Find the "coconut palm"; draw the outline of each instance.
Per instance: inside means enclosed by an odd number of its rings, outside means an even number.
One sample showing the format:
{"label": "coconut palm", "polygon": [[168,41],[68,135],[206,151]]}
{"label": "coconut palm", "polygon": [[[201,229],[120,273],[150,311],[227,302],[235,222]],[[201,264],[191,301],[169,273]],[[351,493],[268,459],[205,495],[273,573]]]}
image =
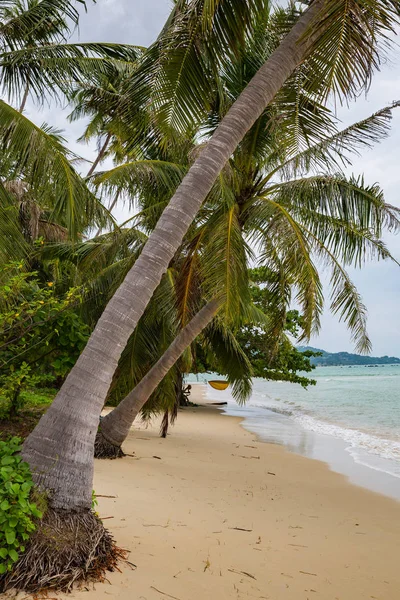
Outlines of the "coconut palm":
{"label": "coconut palm", "polygon": [[[182,256],[176,282],[181,322],[184,326],[191,311],[190,303],[202,285],[210,298],[224,288],[227,300],[221,310],[229,321],[238,312],[248,289],[249,243],[256,247],[262,264],[280,275],[267,283],[270,290],[270,337],[273,344],[280,339],[293,289],[297,288],[296,300],[303,308],[304,339],[317,332],[323,304],[322,288],[317,267],[313,260],[316,256],[324,260],[324,269],[331,269],[331,310],[348,323],[358,351],[369,351],[370,343],[366,329],[366,310],[345,269],[346,264],[360,264],[368,253],[379,258],[391,257],[379,238],[383,227],[398,228],[398,210],[385,203],[379,186],[366,186],[362,179],[346,178],[339,166],[350,163],[350,153],[376,142],[387,134],[393,105],[339,132],[333,117],[323,110],[322,117],[329,135],[307,148],[305,144],[317,136],[321,110],[302,101],[302,110],[282,110],[296,104],[301,91],[297,76],[285,85],[276,101],[258,120],[239,146],[211,191],[181,249]],[[162,359],[102,422],[95,446],[97,456],[116,457],[134,419],[142,409],[154,388],[165,373]],[[229,65],[221,74],[217,107],[227,107],[239,95],[268,50],[269,35],[261,29],[246,46],[240,58]],[[121,185],[124,176],[132,178],[134,162],[101,175],[100,180],[110,186]],[[165,352],[165,360],[169,365],[180,356],[175,343]],[[221,115],[215,112],[208,118],[212,128],[218,124]],[[280,120],[280,127],[273,126],[276,118]]]}
{"label": "coconut palm", "polygon": [[[22,113],[29,96],[43,103],[45,97],[61,98],[64,93],[69,93],[77,81],[90,81],[113,70],[116,61],[132,64],[138,56],[138,48],[108,44],[68,44],[64,41],[78,24],[79,14],[72,0],[13,0],[0,5],[0,81],[9,102],[19,104],[18,110],[4,100],[0,100],[0,136],[1,152],[0,173],[2,181],[19,180],[30,192],[31,197],[40,198],[48,211],[50,221],[57,222],[66,227],[73,238],[82,233],[89,223],[103,225],[110,221],[100,203],[90,191],[73,166],[78,157],[67,149],[59,131],[45,124],[39,127],[33,123]],[[8,219],[4,205],[0,207],[2,221]],[[82,6],[87,6],[83,0],[78,0]]]}
{"label": "coconut palm", "polygon": [[[307,57],[313,70],[308,83],[310,91],[323,97],[334,91],[342,98],[356,93],[368,86],[372,71],[379,61],[378,45],[398,20],[398,3],[394,0],[314,0],[307,9],[295,18],[293,25],[230,109],[192,166],[168,205],[140,256],[103,313],[84,351],[49,410],[24,444],[23,456],[31,465],[37,485],[52,490],[52,506],[56,509],[85,511],[90,507],[93,470],[93,448],[98,418],[123,349],[198,211],[220,173],[240,142],[287,80]],[[225,24],[241,26],[232,7],[254,7],[255,2],[237,0],[227,3],[198,1],[199,35],[206,39],[209,32],[219,39],[221,49],[227,49]],[[175,4],[180,8],[187,4],[183,0]],[[188,99],[187,108],[191,112],[193,107]],[[189,67],[195,72],[196,64]]]}

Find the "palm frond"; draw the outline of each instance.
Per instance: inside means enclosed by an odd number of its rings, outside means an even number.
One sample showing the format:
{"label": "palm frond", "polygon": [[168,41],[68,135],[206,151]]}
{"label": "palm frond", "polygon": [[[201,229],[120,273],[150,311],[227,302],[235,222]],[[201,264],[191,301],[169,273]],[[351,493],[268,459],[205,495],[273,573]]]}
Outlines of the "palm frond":
{"label": "palm frond", "polygon": [[3,167],[4,171],[4,163],[11,173],[11,179],[21,178],[31,189],[32,193],[42,201],[47,208],[49,220],[65,226],[72,237],[83,232],[88,225],[94,223],[102,225],[110,221],[110,217],[100,202],[88,188],[83,180],[71,165],[71,161],[77,158],[65,146],[60,132],[46,125],[39,127],[5,102],[0,100],[0,133]]}
{"label": "palm frond", "polygon": [[251,255],[251,250],[244,239],[239,218],[239,212],[236,203],[229,206],[224,206],[209,217],[204,238],[204,245],[201,256],[201,276],[204,282],[204,289],[207,296],[213,297],[218,293],[224,293],[225,301],[223,311],[226,321],[233,323],[241,313],[242,306],[250,301],[249,294],[247,272],[248,259]]}
{"label": "palm frond", "polygon": [[19,225],[19,209],[12,197],[5,187],[0,181],[0,264],[4,265],[16,260],[25,258],[28,247],[25,240]]}
{"label": "palm frond", "polygon": [[50,45],[25,47],[6,52],[0,53],[0,82],[6,94],[12,97],[17,97],[21,89],[28,83],[31,94],[35,96],[37,100],[42,101],[50,91],[55,94],[60,92],[64,94],[72,91],[77,81],[96,81],[99,74],[108,75],[114,72],[115,62],[134,64],[143,49],[135,46],[126,46],[110,43],[89,43],[75,44],[55,43]]}
{"label": "palm frond", "polygon": [[400,12],[397,0],[327,0],[319,14],[305,35],[312,35],[312,46],[309,59],[314,75],[309,84],[309,90],[324,99],[331,93],[339,99],[356,97],[362,91],[368,89],[373,72],[379,68],[389,37],[399,23]]}
{"label": "palm frond", "polygon": [[297,290],[296,300],[301,306],[304,319],[304,332],[303,339],[308,339],[312,333],[318,333],[323,306],[323,300],[322,287],[317,270],[312,260],[310,244],[301,227],[287,209],[269,196],[258,199],[262,202],[257,206],[252,217],[256,231],[253,237],[258,243],[264,245],[265,250],[260,259],[260,263],[269,266],[270,261],[274,261],[274,253],[276,252],[282,269],[285,274],[284,281],[288,280]]}
{"label": "palm frond", "polygon": [[[37,42],[48,42],[70,32],[70,24],[77,27],[79,20],[79,12],[72,0],[40,0],[26,4],[21,2],[2,2],[0,6],[0,35],[3,40],[3,44],[11,48],[15,48],[25,44],[33,39]],[[79,4],[86,8],[86,0],[77,0]]]}
{"label": "palm frond", "polygon": [[[383,229],[395,232],[400,228],[400,210],[386,203],[381,189],[378,184],[366,185],[363,177],[352,177],[348,178],[343,175],[337,175],[324,175],[308,177],[281,183],[270,189],[279,203],[287,207],[294,216],[300,220],[304,219],[311,224],[314,213],[316,226],[320,221],[318,219],[321,214],[339,222],[353,224],[361,231],[371,231],[375,237],[380,237]],[[348,262],[343,244],[340,250],[342,257]],[[351,252],[351,245],[347,250]]]}
{"label": "palm frond", "polygon": [[159,117],[159,122],[168,132],[177,131],[181,133],[200,123],[206,116],[211,107],[217,71],[220,64],[238,54],[252,26],[253,19],[257,11],[267,11],[270,3],[266,0],[252,0],[245,2],[238,0],[223,1],[219,0],[183,0],[176,3],[169,19],[158,39],[147,51],[136,74],[133,78],[127,96],[127,102],[137,105],[150,101]]}
{"label": "palm frond", "polygon": [[297,154],[277,167],[274,172],[287,178],[323,169],[331,172],[351,164],[351,156],[361,156],[361,150],[369,148],[386,138],[389,132],[393,109],[400,106],[400,102],[396,102],[391,105],[380,110],[368,117],[328,137],[324,136],[322,141]]}
{"label": "palm frond", "polygon": [[346,271],[340,264],[334,255],[318,240],[314,238],[317,252],[331,270],[330,288],[331,304],[330,308],[333,314],[338,314],[340,321],[344,321],[350,330],[352,339],[355,344],[356,351],[362,353],[370,353],[372,346],[370,339],[367,332],[367,311],[361,297]]}
{"label": "palm frond", "polygon": [[165,194],[172,194],[180,183],[186,171],[185,167],[171,162],[159,160],[147,160],[137,160],[123,163],[106,172],[97,173],[94,179],[95,185],[100,185],[108,191],[124,190],[128,192],[133,196],[137,194],[145,183],[150,183],[158,188],[162,188]]}

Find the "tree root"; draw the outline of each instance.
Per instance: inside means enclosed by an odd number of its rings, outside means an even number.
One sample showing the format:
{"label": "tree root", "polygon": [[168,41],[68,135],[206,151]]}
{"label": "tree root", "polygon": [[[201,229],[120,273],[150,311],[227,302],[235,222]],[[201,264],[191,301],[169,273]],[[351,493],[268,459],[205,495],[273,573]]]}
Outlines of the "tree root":
{"label": "tree root", "polygon": [[0,593],[12,589],[35,593],[49,588],[69,592],[75,583],[104,580],[106,571],[113,571],[120,560],[126,559],[127,552],[117,548],[111,535],[105,528],[100,519],[91,511],[75,513],[57,510],[49,508],[30,539],[24,552],[14,566],[13,570],[0,577]]}
{"label": "tree root", "polygon": [[99,429],[96,436],[94,449],[94,457],[100,459],[109,459],[124,458],[125,454],[120,446],[117,446],[108,441],[101,431],[101,429]]}

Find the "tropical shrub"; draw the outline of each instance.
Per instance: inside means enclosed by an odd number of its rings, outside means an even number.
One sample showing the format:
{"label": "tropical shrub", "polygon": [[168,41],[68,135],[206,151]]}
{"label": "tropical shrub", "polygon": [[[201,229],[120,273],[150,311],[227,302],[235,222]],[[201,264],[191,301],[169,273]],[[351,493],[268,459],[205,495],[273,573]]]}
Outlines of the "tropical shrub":
{"label": "tropical shrub", "polygon": [[4,398],[8,404],[8,411],[15,415],[22,406],[23,400],[21,393],[24,389],[42,386],[54,385],[58,380],[63,380],[73,366],[86,343],[90,332],[89,328],[82,320],[74,309],[80,300],[80,292],[76,288],[71,289],[62,297],[58,297],[54,290],[54,284],[51,280],[41,285],[36,272],[25,272],[21,263],[13,263],[3,269],[0,287],[0,359],[0,397]]}
{"label": "tropical shrub", "polygon": [[0,576],[12,569],[13,564],[18,560],[20,553],[25,551],[25,545],[30,536],[35,529],[35,519],[40,519],[43,515],[35,503],[31,501],[34,486],[29,466],[20,456],[21,442],[20,438],[13,438],[7,442],[0,442]]}

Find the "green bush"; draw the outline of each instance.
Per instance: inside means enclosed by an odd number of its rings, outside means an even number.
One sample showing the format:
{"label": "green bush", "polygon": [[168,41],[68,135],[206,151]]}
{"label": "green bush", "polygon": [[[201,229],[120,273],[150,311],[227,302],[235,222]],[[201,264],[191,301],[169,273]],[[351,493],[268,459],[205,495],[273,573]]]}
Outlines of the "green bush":
{"label": "green bush", "polygon": [[34,486],[29,466],[20,456],[21,446],[21,440],[15,437],[7,442],[0,442],[0,575],[12,569],[13,564],[18,560],[19,554],[25,550],[25,544],[36,527],[34,520],[42,517],[42,513],[31,500]]}
{"label": "green bush", "polygon": [[81,300],[81,291],[72,287],[66,294],[58,295],[51,280],[45,284],[39,280],[37,272],[24,272],[22,263],[13,263],[5,266],[1,271],[0,289],[0,397],[7,408],[8,416],[15,417],[24,406],[25,402],[24,390],[45,386],[54,386],[68,374],[85,346],[90,333],[89,327],[85,325],[75,309]]}

